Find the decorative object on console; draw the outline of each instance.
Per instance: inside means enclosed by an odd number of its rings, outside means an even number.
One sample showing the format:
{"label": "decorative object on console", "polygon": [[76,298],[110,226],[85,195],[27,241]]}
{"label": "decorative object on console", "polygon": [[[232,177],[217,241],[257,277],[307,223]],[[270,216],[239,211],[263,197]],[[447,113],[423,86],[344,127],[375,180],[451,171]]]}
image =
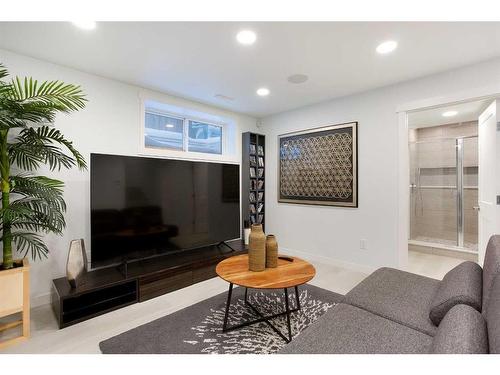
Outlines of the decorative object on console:
{"label": "decorative object on console", "polygon": [[267,235],[266,240],[266,268],[276,268],[278,264],[278,244],[274,235],[270,234],[272,235]]}
{"label": "decorative object on console", "polygon": [[278,136],[279,144],[279,151],[278,202],[353,207],[358,207],[357,154],[357,122],[347,123],[298,132],[290,133]]}
{"label": "decorative object on console", "polygon": [[83,277],[87,271],[87,257],[86,253],[83,239],[79,239],[75,240],[72,240],[70,244],[66,268],[67,279],[73,289],[81,285]]}
{"label": "decorative object on console", "polygon": [[246,219],[244,222],[244,243],[245,245],[249,245],[249,241],[251,230],[249,224],[249,223]]}
{"label": "decorative object on console", "polygon": [[250,271],[261,271],[265,270],[266,264],[266,237],[263,231],[261,224],[253,224],[251,227],[251,231],[249,239],[249,248],[248,252],[249,268]]}

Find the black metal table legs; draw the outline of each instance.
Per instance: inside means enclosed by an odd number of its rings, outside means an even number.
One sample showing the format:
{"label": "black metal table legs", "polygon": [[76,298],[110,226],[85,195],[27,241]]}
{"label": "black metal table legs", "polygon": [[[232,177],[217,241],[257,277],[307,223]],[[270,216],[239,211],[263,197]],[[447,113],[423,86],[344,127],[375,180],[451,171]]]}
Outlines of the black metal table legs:
{"label": "black metal table legs", "polygon": [[[252,310],[258,317],[257,319],[245,322],[228,327],[229,308],[230,308],[233,285],[234,284],[230,283],[228,292],[223,327],[223,332],[226,332],[238,329],[261,322],[265,322],[269,327],[288,343],[292,340],[292,336],[290,314],[301,309],[298,290],[298,286],[295,286],[296,308],[290,309],[288,289],[284,287],[285,303],[285,311],[283,312],[267,316],[264,315],[248,301],[248,288],[245,288],[245,304],[251,308]],[[282,315],[286,315],[288,334],[287,338],[276,326],[272,324],[271,320]]]}

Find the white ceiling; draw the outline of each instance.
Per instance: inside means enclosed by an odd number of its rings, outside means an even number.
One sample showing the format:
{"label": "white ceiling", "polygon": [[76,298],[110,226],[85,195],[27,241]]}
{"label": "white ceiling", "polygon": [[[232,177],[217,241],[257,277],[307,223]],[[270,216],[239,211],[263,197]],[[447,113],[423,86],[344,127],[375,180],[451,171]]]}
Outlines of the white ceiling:
{"label": "white ceiling", "polygon": [[[71,23],[41,22],[0,22],[0,48],[9,50],[92,73],[248,114],[260,117],[351,94],[471,64],[500,56],[500,23],[397,23],[377,22],[347,23],[273,22],[269,23],[173,22],[124,23],[100,22],[94,31],[77,30]],[[259,37],[253,46],[240,46],[235,39],[235,33],[244,28],[253,29]],[[389,55],[378,55],[375,51],[377,44],[388,39],[398,40],[399,48]],[[287,76],[298,73],[310,76],[308,82],[298,85],[287,82]],[[255,89],[266,85],[272,94],[264,98],[255,95]],[[214,96],[218,94],[235,99],[230,101]]]}
{"label": "white ceiling", "polygon": [[[414,112],[408,114],[408,126],[411,128],[419,128],[437,126],[447,124],[458,123],[472,121],[477,121],[479,116],[486,108],[490,104],[492,100],[482,100],[435,108]],[[444,117],[442,114],[449,111],[456,111],[457,115],[450,117]]]}

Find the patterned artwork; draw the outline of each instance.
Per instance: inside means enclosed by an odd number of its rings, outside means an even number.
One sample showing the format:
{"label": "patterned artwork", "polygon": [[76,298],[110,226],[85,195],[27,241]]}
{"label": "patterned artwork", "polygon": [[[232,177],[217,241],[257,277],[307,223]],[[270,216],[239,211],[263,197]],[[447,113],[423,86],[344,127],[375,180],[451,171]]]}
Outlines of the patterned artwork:
{"label": "patterned artwork", "polygon": [[[224,306],[218,309],[211,309],[211,313],[196,326],[191,328],[190,338],[185,338],[183,342],[197,347],[200,353],[221,354],[269,354],[278,352],[286,343],[264,322],[259,323],[236,330],[223,333],[221,329],[223,323],[225,311]],[[311,297],[306,289],[300,292],[301,310],[291,314],[291,326],[294,337],[335,305],[333,302],[325,302]],[[258,307],[267,306],[269,311],[264,311],[268,316],[282,311],[284,302],[282,293],[270,293],[256,292],[249,294],[249,302]],[[237,324],[238,322],[251,320],[257,318],[241,298],[231,304],[230,309],[230,324]],[[273,323],[282,333],[287,331],[286,319],[284,316],[273,319]]]}
{"label": "patterned artwork", "polygon": [[343,124],[319,128],[302,132],[292,133],[279,136],[279,202],[357,207],[357,122]]}

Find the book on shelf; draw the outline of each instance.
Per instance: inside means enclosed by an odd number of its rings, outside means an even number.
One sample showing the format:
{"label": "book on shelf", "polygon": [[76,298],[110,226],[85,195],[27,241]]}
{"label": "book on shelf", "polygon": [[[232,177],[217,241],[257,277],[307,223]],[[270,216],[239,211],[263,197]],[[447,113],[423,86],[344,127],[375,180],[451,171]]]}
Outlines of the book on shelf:
{"label": "book on shelf", "polygon": [[[264,180],[258,180],[257,185],[257,189],[263,189],[264,184]],[[254,179],[253,181],[255,181]]]}
{"label": "book on shelf", "polygon": [[[264,205],[263,203],[259,203],[258,206],[257,211],[260,213],[262,210],[264,206]],[[254,210],[255,212],[255,208],[254,206]]]}
{"label": "book on shelf", "polygon": [[263,192],[259,192],[258,195],[258,201],[262,201],[264,196],[264,193]]}
{"label": "book on shelf", "polygon": [[257,213],[256,212],[255,206],[254,204],[250,204],[249,207],[250,212],[253,214]]}
{"label": "book on shelf", "polygon": [[256,201],[256,197],[254,192],[250,192],[249,194],[249,198],[250,202],[254,202]]}
{"label": "book on shelf", "polygon": [[259,157],[258,159],[258,163],[259,167],[264,167],[264,161],[263,157]]}
{"label": "book on shelf", "polygon": [[264,153],[264,149],[263,146],[258,146],[258,155],[262,155],[263,157]]}
{"label": "book on shelf", "polygon": [[[258,171],[258,177],[261,178],[264,176],[264,170],[263,168],[259,168]],[[255,174],[255,171],[254,172]]]}
{"label": "book on shelf", "polygon": [[257,220],[258,223],[261,224],[263,220],[264,216],[263,214],[259,214]]}
{"label": "book on shelf", "polygon": [[255,168],[251,167],[250,170],[250,176],[251,178],[255,178],[256,177],[256,173]]}
{"label": "book on shelf", "polygon": [[256,223],[256,219],[255,215],[250,215],[250,220],[252,224],[255,224]]}
{"label": "book on shelf", "polygon": [[[249,150],[250,154],[256,154],[256,146],[254,144],[250,144],[249,148],[250,148]],[[261,147],[260,145],[259,147]]]}
{"label": "book on shelf", "polygon": [[[250,156],[250,165],[253,166],[257,165],[257,160],[255,156]],[[260,157],[259,159],[259,165],[260,163]]]}

